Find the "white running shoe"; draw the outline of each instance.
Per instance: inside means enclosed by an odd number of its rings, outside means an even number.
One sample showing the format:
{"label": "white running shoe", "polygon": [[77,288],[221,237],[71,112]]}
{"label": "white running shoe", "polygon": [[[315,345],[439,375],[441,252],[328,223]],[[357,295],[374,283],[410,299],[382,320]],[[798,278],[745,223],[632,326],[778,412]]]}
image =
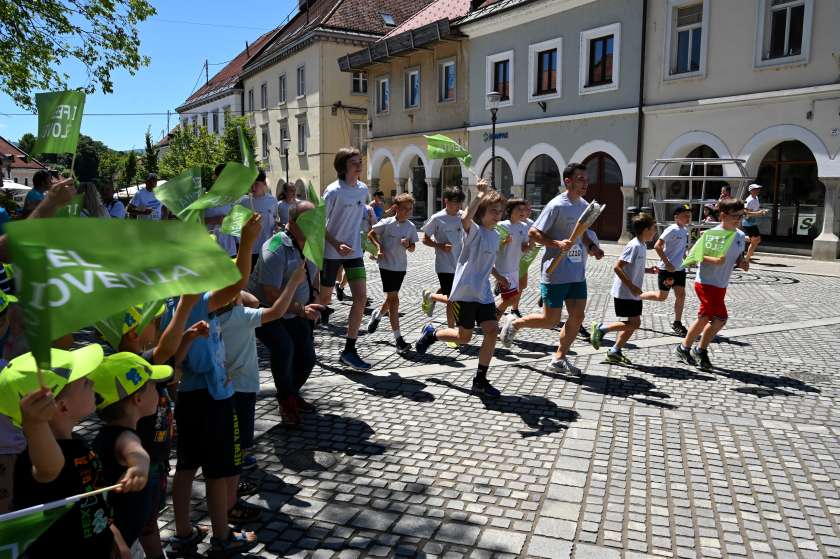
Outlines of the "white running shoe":
{"label": "white running shoe", "polygon": [[422,290],[422,301],[421,306],[422,310],[428,317],[432,317],[434,306],[434,302],[431,298],[431,290],[427,288]]}
{"label": "white running shoe", "polygon": [[370,319],[368,323],[367,328],[368,333],[374,333],[379,325],[381,317],[381,313],[380,309],[375,309],[372,313]]}
{"label": "white running shoe", "polygon": [[559,373],[568,374],[581,375],[582,373],[581,369],[578,368],[571,364],[566,357],[559,358],[553,357],[550,366],[554,371]]}
{"label": "white running shoe", "polygon": [[506,348],[510,347],[516,335],[516,330],[513,324],[515,319],[512,315],[508,315],[503,320],[503,324],[501,330],[501,339],[502,345]]}

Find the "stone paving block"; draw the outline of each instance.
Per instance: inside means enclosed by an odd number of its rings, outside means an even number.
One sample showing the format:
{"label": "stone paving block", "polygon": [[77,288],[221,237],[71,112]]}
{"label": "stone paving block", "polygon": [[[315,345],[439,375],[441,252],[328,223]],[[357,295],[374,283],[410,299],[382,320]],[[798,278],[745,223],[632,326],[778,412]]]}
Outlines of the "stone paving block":
{"label": "stone paving block", "polygon": [[493,529],[487,529],[482,534],[477,544],[481,548],[499,552],[518,554],[520,553],[525,543],[527,534]]}
{"label": "stone paving block", "polygon": [[434,532],[440,525],[442,521],[426,518],[413,516],[403,515],[392,529],[393,533],[414,536],[426,539],[430,538]]}
{"label": "stone paving block", "polygon": [[573,540],[578,523],[565,520],[545,517],[539,519],[534,530],[535,534],[568,540]]}
{"label": "stone paving block", "polygon": [[434,537],[438,540],[446,542],[471,546],[474,545],[478,537],[480,530],[478,527],[460,523],[451,523],[444,523],[438,530]]}
{"label": "stone paving block", "polygon": [[369,510],[364,510],[350,523],[357,528],[375,530],[385,532],[390,528],[399,517],[400,515],[393,513]]}
{"label": "stone paving block", "polygon": [[541,536],[532,536],[527,549],[528,556],[533,557],[556,559],[569,559],[571,556],[572,546],[572,542]]}

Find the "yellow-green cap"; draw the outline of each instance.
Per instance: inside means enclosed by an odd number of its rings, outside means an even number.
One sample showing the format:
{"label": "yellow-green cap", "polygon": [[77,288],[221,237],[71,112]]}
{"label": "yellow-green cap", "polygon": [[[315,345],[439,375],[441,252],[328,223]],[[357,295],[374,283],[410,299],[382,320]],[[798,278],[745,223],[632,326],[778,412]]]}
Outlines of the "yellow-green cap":
{"label": "yellow-green cap", "polygon": [[[12,360],[0,372],[0,413],[8,416],[16,426],[20,426],[21,422],[20,400],[27,395],[39,388],[36,361],[30,352]],[[46,387],[50,389],[54,396],[58,396],[66,385],[89,375],[100,365],[103,359],[103,351],[101,346],[94,344],[73,351],[66,351],[58,349],[51,349],[51,368],[41,371]]]}
{"label": "yellow-green cap", "polygon": [[148,382],[165,380],[171,377],[173,373],[172,367],[165,365],[152,365],[140,356],[130,352],[121,352],[104,358],[90,377],[94,384],[94,390],[96,397],[97,409],[101,409],[126,398],[140,389]]}
{"label": "yellow-green cap", "polygon": [[8,307],[9,305],[18,301],[17,297],[13,295],[4,293],[1,289],[0,291],[0,313],[4,312]]}

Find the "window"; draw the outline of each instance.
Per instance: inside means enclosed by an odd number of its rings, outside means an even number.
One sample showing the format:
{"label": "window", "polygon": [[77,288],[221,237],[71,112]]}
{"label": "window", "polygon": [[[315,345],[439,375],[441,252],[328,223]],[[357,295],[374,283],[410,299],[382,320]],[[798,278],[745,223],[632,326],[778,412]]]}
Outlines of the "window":
{"label": "window", "polygon": [[417,108],[420,104],[420,70],[411,70],[405,73],[404,84],[404,104],[405,108]]}
{"label": "window", "polygon": [[254,109],[254,94],[253,89],[249,89],[248,92],[248,111],[253,113]]}
{"label": "window", "polygon": [[352,132],[351,145],[359,150],[363,156],[367,153],[368,133],[368,126],[367,122],[354,122],[352,125]]}
{"label": "window", "polygon": [[367,74],[364,72],[352,72],[352,94],[367,94],[368,89],[367,78]]}
{"label": "window", "polygon": [[705,73],[705,42],[707,38],[707,20],[704,16],[707,6],[707,0],[700,1],[694,0],[671,0],[669,5],[670,17],[667,23],[669,27],[666,40],[667,57],[667,67],[666,76],[679,78],[683,77],[701,75]]}
{"label": "window", "polygon": [[501,94],[501,99],[500,106],[507,106],[513,104],[513,92],[514,58],[512,50],[496,54],[486,57],[486,64],[485,68],[486,80],[486,92],[490,92],[495,91]]}
{"label": "window", "polygon": [[228,122],[231,117],[231,105],[227,105],[223,107],[222,111],[223,121],[221,126],[222,128],[226,127]]}
{"label": "window", "polygon": [[194,136],[198,136],[198,118],[196,117],[192,122]]}
{"label": "window", "polygon": [[393,15],[388,13],[383,13],[379,14],[381,15],[383,22],[386,27],[395,27],[396,23]]}
{"label": "window", "polygon": [[202,122],[201,126],[206,130],[208,129],[209,113],[205,113],[203,114],[202,115]]}
{"label": "window", "polygon": [[268,127],[263,125],[261,128],[261,151],[262,159],[265,160],[269,158],[270,137]]}
{"label": "window", "polygon": [[286,81],[286,74],[281,74],[278,79],[278,85],[279,89],[278,98],[278,104],[282,104],[286,103],[287,92]]}
{"label": "window", "polygon": [[447,102],[456,100],[456,65],[455,61],[450,60],[439,63],[439,94],[438,98],[439,102]]}
{"label": "window", "polygon": [[581,95],[618,89],[619,78],[620,34],[620,23],[610,25],[585,31],[580,34],[580,52],[579,91]]}
{"label": "window", "polygon": [[377,80],[377,87],[376,110],[377,113],[388,113],[390,106],[390,97],[389,78],[381,78]]}
{"label": "window", "polygon": [[305,121],[300,121],[297,126],[298,140],[298,154],[306,154],[306,125]]}
{"label": "window", "polygon": [[760,20],[757,27],[758,31],[757,49],[761,48],[760,55],[757,51],[757,65],[761,66],[793,62],[807,61],[809,53],[813,8],[813,0],[759,0]]}
{"label": "window", "polygon": [[219,114],[218,110],[217,110],[212,113],[212,129],[214,134],[219,134]]}
{"label": "window", "polygon": [[562,48],[562,39],[558,38],[536,44],[529,45],[529,101],[539,101],[554,98],[559,98],[561,94],[560,77],[560,64]]}
{"label": "window", "polygon": [[301,66],[297,68],[297,97],[301,97],[305,95],[306,91],[305,82],[305,66]]}
{"label": "window", "polygon": [[289,149],[289,142],[283,141],[289,139],[289,131],[287,126],[283,125],[280,129],[280,140],[281,138],[280,147],[284,152]]}
{"label": "window", "polygon": [[260,108],[264,110],[267,109],[268,95],[267,84],[263,83],[260,87]]}

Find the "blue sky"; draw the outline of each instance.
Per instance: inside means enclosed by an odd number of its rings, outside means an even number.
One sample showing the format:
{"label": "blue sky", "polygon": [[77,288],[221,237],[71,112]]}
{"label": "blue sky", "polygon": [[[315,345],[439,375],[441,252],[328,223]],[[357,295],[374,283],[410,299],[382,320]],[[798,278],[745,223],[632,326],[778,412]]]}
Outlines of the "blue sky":
{"label": "blue sky", "polygon": [[[169,125],[174,126],[178,119],[173,110],[189,96],[200,74],[202,84],[204,79],[203,66],[205,59],[210,60],[210,77],[223,66],[211,64],[230,60],[244,48],[246,41],[253,42],[259,35],[281,23],[297,5],[297,0],[247,0],[241,4],[214,0],[151,0],[159,14],[139,25],[141,52],[151,58],[151,63],[133,76],[124,71],[113,72],[114,93],[107,95],[99,93],[87,97],[85,113],[135,113],[142,112],[165,113],[168,109],[174,112]],[[150,126],[156,140],[167,127],[167,116],[100,116],[86,115],[82,123],[82,132],[114,149],[122,150],[143,147],[145,130]],[[14,143],[26,132],[36,133],[37,116],[16,116],[26,112],[0,93],[0,135]],[[85,85],[86,76],[83,70],[70,66],[71,87]]]}

